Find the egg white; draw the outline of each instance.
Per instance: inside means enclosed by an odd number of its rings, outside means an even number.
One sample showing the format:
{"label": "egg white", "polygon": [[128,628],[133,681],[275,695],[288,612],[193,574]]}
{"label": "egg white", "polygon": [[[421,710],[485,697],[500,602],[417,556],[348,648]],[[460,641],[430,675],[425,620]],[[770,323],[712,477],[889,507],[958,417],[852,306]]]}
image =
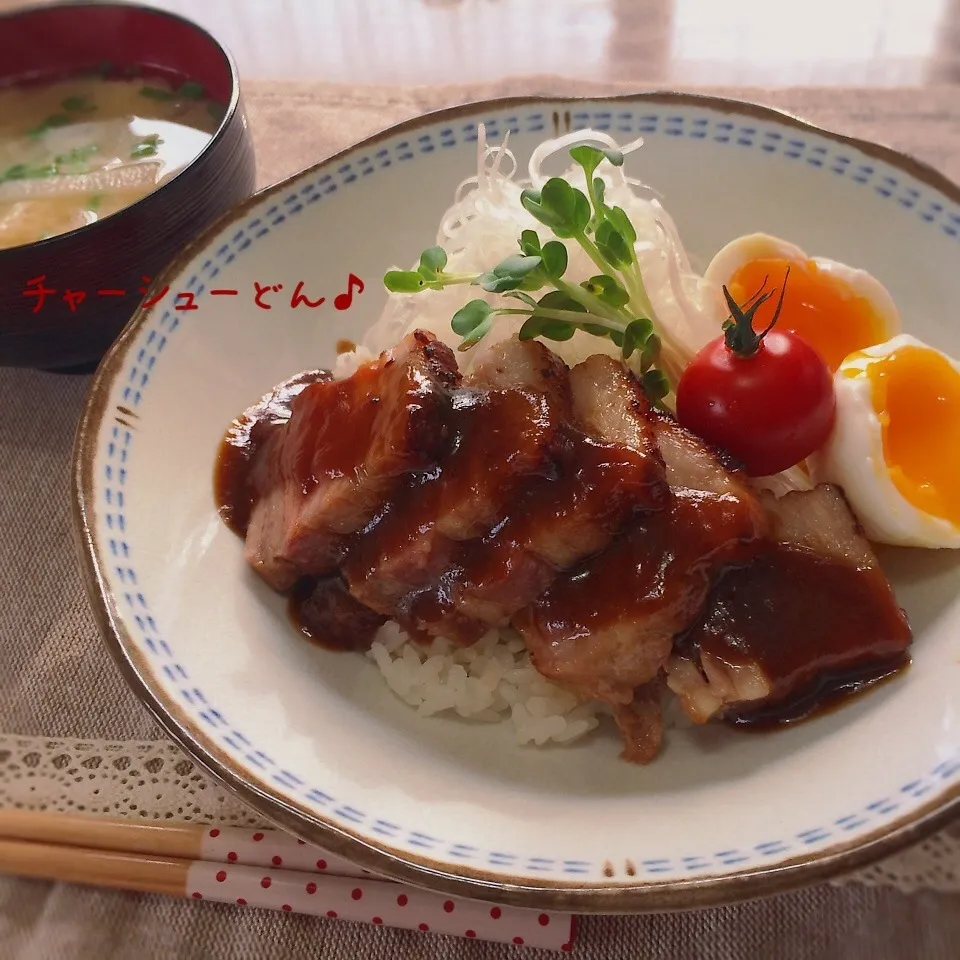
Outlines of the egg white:
{"label": "egg white", "polygon": [[800,248],[782,239],[763,233],[753,233],[732,240],[717,253],[708,266],[704,276],[707,281],[718,286],[729,283],[730,278],[744,265],[758,259],[783,259],[788,261],[805,261],[809,259],[816,263],[822,271],[839,280],[855,293],[868,301],[885,326],[885,337],[891,337],[899,333],[902,328],[900,315],[890,294],[878,280],[866,271],[854,268],[838,261],[820,257],[810,257]]}
{"label": "egg white", "polygon": [[[873,359],[881,358],[904,346],[917,346],[943,355],[960,376],[960,364],[914,337],[902,334],[845,360],[835,375],[836,417],[834,428],[826,444],[807,461],[815,482],[832,482],[842,487],[849,503],[869,539],[875,542],[904,546],[935,548],[960,548],[960,529],[946,519],[933,516],[917,508],[902,495],[892,480],[883,454],[882,431],[878,412],[873,406],[871,382],[865,371]],[[859,376],[849,377],[850,370],[862,371]]]}

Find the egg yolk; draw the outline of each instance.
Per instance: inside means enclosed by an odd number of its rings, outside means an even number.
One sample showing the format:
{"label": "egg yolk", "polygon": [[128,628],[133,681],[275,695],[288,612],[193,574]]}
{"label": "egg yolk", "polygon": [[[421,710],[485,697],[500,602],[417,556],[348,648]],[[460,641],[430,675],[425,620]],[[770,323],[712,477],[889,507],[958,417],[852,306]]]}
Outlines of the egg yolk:
{"label": "egg yolk", "polygon": [[904,498],[919,510],[960,526],[960,374],[944,356],[936,351],[915,346],[903,346],[880,358],[874,358],[856,374],[865,373],[870,380],[873,405],[881,425],[884,458],[892,481]]}
{"label": "egg yolk", "polygon": [[878,314],[869,300],[859,295],[847,284],[821,270],[817,264],[810,260],[792,262],[781,258],[765,258],[752,260],[740,267],[729,280],[727,287],[735,301],[742,306],[761,289],[766,278],[765,292],[773,291],[775,295],[762,304],[754,316],[753,327],[759,332],[766,328],[774,314],[788,265],[790,273],[777,328],[794,333],[804,339],[820,353],[833,373],[849,354],[884,341],[889,336],[884,319]]}

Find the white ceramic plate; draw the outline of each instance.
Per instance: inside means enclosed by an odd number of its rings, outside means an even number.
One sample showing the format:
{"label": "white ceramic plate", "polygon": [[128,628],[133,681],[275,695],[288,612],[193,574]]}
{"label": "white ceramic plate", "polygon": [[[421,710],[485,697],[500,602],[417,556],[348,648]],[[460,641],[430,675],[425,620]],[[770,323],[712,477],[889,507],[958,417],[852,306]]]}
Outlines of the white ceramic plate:
{"label": "white ceramic plate", "polygon": [[[457,183],[475,169],[476,123],[483,120],[493,141],[508,129],[521,165],[538,141],[568,129],[593,126],[627,140],[642,132],[647,144],[629,163],[662,193],[689,250],[705,260],[732,237],[760,229],[874,273],[898,301],[906,331],[960,357],[955,305],[960,302],[960,190],[935,172],[892,151],[836,136],[765,108],[708,98],[656,94],[598,102],[499,101],[433,114],[392,129],[252,198],[184,252],[161,279],[171,289],[163,303],[137,314],[98,372],[80,429],[76,455],[76,504],[89,583],[104,634],[135,690],[187,751],[267,816],[306,839],[347,855],[370,869],[444,891],[535,906],[611,912],[689,906],[747,897],[818,879],[881,855],[945,822],[960,803],[960,569],[956,553],[885,553],[886,566],[915,630],[914,664],[905,675],[839,711],[773,735],[748,735],[721,728],[671,732],[662,756],[646,769],[618,761],[619,741],[612,728],[569,748],[542,749],[513,746],[508,729],[419,716],[389,692],[372,663],[359,655],[329,653],[300,641],[285,617],[284,603],[245,569],[240,542],[219,520],[212,499],[212,469],[218,442],[232,418],[274,384],[305,368],[332,365],[339,338],[358,339],[386,301],[379,279],[387,267],[411,262],[432,239]],[[367,285],[348,311],[331,307],[351,272]],[[300,279],[309,297],[326,296],[323,307],[289,309],[289,296]],[[254,284],[283,284],[270,311],[254,305]],[[192,290],[198,310],[177,311],[172,295]],[[235,287],[238,297],[211,294]]]}

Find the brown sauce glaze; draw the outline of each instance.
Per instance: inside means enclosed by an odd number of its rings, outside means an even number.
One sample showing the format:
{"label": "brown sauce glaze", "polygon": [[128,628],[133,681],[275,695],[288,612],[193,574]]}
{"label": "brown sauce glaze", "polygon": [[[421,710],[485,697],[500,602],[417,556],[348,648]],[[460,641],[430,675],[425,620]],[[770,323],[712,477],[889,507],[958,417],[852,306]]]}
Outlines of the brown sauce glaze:
{"label": "brown sauce glaze", "polygon": [[771,686],[769,696],[753,708],[748,700],[727,710],[726,720],[736,725],[770,726],[807,717],[900,670],[909,660],[910,628],[879,567],[859,568],[800,548],[771,544],[748,565],[727,570],[718,581],[697,623],[678,641],[678,649],[703,651],[730,665],[755,664]]}
{"label": "brown sauce glaze", "polygon": [[303,372],[277,386],[233,422],[221,441],[216,460],[214,475],[214,493],[217,509],[225,524],[239,536],[245,535],[255,495],[250,484],[250,468],[256,451],[267,441],[273,430],[289,421],[293,400],[310,384],[332,380],[332,373],[327,370],[312,370]]}
{"label": "brown sauce glaze", "polygon": [[795,724],[829,714],[847,706],[878,687],[900,676],[909,669],[912,660],[907,653],[886,662],[857,670],[826,673],[817,677],[804,693],[779,704],[753,709],[730,710],[722,720],[741,731],[755,733],[766,733],[779,729],[788,724]]}

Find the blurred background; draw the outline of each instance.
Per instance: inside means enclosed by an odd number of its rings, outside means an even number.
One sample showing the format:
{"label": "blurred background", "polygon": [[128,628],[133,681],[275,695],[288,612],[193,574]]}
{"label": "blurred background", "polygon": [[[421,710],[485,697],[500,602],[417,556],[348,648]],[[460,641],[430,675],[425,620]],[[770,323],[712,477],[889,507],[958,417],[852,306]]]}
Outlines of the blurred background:
{"label": "blurred background", "polygon": [[[655,84],[774,86],[856,86],[889,87],[955,83],[960,77],[960,0],[599,0],[192,0],[154,0],[153,6],[183,13],[213,31],[232,51],[244,76],[266,79],[310,79],[361,84],[421,84],[474,83],[522,75],[559,74],[575,78]],[[0,0],[0,12],[26,5],[20,0]]]}

